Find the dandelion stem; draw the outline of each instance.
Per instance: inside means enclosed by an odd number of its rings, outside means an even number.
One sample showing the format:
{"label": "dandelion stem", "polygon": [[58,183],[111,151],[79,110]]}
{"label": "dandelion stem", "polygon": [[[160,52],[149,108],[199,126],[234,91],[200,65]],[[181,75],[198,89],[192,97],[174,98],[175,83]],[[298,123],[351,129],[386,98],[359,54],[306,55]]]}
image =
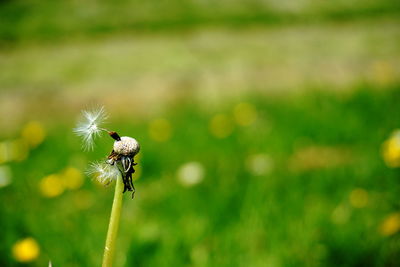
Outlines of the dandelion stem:
{"label": "dandelion stem", "polygon": [[120,218],[122,207],[122,201],[124,185],[122,179],[122,177],[118,177],[116,181],[115,192],[111,214],[109,224],[104,252],[103,259],[102,267],[110,267],[113,265],[114,257],[116,246],[116,242],[119,225]]}

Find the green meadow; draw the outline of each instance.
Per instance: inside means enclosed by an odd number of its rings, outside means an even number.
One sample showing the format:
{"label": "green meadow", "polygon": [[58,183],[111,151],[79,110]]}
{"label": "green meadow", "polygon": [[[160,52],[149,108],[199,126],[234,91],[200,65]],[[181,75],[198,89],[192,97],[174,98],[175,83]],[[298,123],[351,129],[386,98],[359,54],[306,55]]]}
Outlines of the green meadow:
{"label": "green meadow", "polygon": [[52,266],[100,266],[112,202],[114,183],[103,187],[87,172],[91,163],[104,161],[112,149],[113,140],[105,134],[96,139],[94,151],[84,152],[80,138],[72,133],[81,112],[100,105],[106,109],[108,117],[104,127],[137,139],[141,146],[133,179],[136,189],[135,199],[125,193],[114,266],[400,266],[400,134],[396,131],[400,126],[400,6],[393,1],[340,1],[336,4],[319,1],[304,1],[294,4],[289,1],[240,1],[230,2],[188,1],[149,2],[129,1],[10,1],[0,2],[0,266],[47,266],[51,260]]}

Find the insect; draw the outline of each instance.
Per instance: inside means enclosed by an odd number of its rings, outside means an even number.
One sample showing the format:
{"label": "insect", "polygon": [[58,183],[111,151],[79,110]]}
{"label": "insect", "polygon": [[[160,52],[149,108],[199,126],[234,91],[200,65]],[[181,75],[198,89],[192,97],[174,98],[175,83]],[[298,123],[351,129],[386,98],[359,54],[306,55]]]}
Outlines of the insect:
{"label": "insect", "polygon": [[125,137],[121,137],[115,132],[109,132],[109,135],[115,140],[112,152],[110,154],[108,157],[107,163],[111,165],[116,164],[122,176],[124,187],[123,193],[127,191],[132,192],[132,199],[135,193],[135,188],[132,181],[132,175],[135,171],[134,166],[138,165],[134,160],[134,156],[137,155],[140,149],[139,143],[133,138],[124,136]]}

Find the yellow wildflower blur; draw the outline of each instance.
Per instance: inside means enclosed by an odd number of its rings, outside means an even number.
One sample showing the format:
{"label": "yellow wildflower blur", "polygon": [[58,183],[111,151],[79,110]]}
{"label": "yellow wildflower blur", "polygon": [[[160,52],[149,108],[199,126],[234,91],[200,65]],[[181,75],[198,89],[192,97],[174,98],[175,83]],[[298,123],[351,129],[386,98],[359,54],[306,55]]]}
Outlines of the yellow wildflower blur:
{"label": "yellow wildflower blur", "polygon": [[299,171],[304,171],[318,169],[324,169],[335,168],[339,166],[343,166],[352,162],[353,158],[351,151],[347,147],[331,146],[309,145],[311,146],[301,147],[295,150],[289,161],[289,165],[292,170]]}
{"label": "yellow wildflower blur", "polygon": [[0,164],[6,163],[10,161],[11,159],[11,149],[10,142],[8,141],[2,141],[4,142],[0,142]]}
{"label": "yellow wildflower blur", "polygon": [[233,125],[231,119],[227,116],[223,114],[217,114],[210,120],[209,127],[211,134],[218,138],[225,138],[229,136],[232,133],[233,129]]}
{"label": "yellow wildflower blur", "polygon": [[11,156],[12,160],[18,161],[22,161],[26,159],[27,158],[29,153],[29,149],[28,145],[25,140],[21,139],[16,139],[10,142],[10,148]]}
{"label": "yellow wildflower blur", "polygon": [[65,190],[64,183],[62,177],[59,177],[61,176],[56,174],[52,174],[45,177],[40,181],[39,186],[40,191],[43,196],[50,198],[55,197],[61,195],[64,191]]}
{"label": "yellow wildflower blur", "polygon": [[361,208],[365,207],[368,203],[368,192],[365,190],[360,188],[356,188],[358,189],[354,189],[350,194],[350,197],[349,197],[351,205],[356,208]]}
{"label": "yellow wildflower blur", "polygon": [[13,245],[12,249],[12,253],[15,259],[20,262],[30,262],[34,260],[39,256],[40,252],[40,248],[38,244],[33,238],[29,237],[24,239],[20,240]]}
{"label": "yellow wildflower blur", "polygon": [[21,137],[13,140],[7,140],[0,143],[0,164],[9,162],[10,161],[22,161],[27,158],[29,153],[29,149],[35,147],[41,143],[42,143],[45,137],[45,131],[41,124],[35,121],[32,121],[26,124],[21,133]]}
{"label": "yellow wildflower blur", "polygon": [[394,168],[396,167],[400,167],[400,130],[395,130],[392,134],[383,144],[382,148],[382,152],[383,158],[387,166],[390,167]]}
{"label": "yellow wildflower blur", "polygon": [[164,119],[157,119],[150,122],[149,129],[149,134],[152,139],[159,142],[164,142],[170,139],[172,135],[172,127],[169,121],[168,121]]}
{"label": "yellow wildflower blur", "polygon": [[246,126],[250,125],[255,122],[255,121],[257,117],[257,112],[255,108],[252,104],[248,103],[238,103],[240,104],[236,105],[233,112],[236,123],[241,126]]}
{"label": "yellow wildflower blur", "polygon": [[67,167],[62,173],[61,175],[65,188],[72,190],[78,189],[79,188],[83,185],[84,179],[84,177],[82,173],[79,169],[72,167]]}
{"label": "yellow wildflower blur", "polygon": [[27,123],[23,129],[21,135],[22,137],[25,141],[30,147],[35,147],[41,143],[42,143],[44,139],[46,134],[44,128],[41,123],[40,123],[36,121],[32,121],[28,123]]}
{"label": "yellow wildflower blur", "polygon": [[400,230],[400,213],[398,212],[390,215],[385,218],[380,227],[380,233],[384,236],[388,236],[392,235],[396,233]]}
{"label": "yellow wildflower blur", "polygon": [[26,159],[29,153],[29,149],[27,144],[26,143],[23,139],[16,139],[12,140],[8,140],[1,142],[0,143],[0,164],[5,163],[12,161],[21,161]]}

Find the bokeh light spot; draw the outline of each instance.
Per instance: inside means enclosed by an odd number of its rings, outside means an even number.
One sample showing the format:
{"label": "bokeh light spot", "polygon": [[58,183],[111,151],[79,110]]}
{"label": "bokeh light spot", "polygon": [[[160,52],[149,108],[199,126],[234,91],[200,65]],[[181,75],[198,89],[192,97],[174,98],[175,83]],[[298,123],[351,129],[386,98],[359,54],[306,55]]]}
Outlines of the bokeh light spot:
{"label": "bokeh light spot", "polygon": [[388,236],[392,235],[396,233],[400,230],[400,213],[393,213],[385,218],[380,227],[380,233],[384,236]]}
{"label": "bokeh light spot", "polygon": [[52,198],[61,195],[64,191],[65,187],[62,179],[59,175],[55,174],[52,174],[45,177],[40,181],[39,186],[40,191],[43,196],[46,197]]}
{"label": "bokeh light spot", "polygon": [[232,133],[233,129],[233,124],[230,118],[227,116],[223,114],[216,114],[210,121],[209,125],[209,129],[212,135],[218,138],[225,138],[229,136]]}
{"label": "bokeh light spot", "polygon": [[32,239],[31,237],[20,240],[13,245],[12,250],[13,255],[16,260],[20,262],[30,262],[34,260],[39,256],[40,252],[40,248],[38,244],[33,238]]}
{"label": "bokeh light spot", "polygon": [[400,130],[395,130],[389,138],[383,143],[382,150],[382,155],[385,162],[387,166],[393,168],[400,167]]}
{"label": "bokeh light spot", "polygon": [[345,224],[348,220],[350,216],[351,212],[348,206],[342,204],[342,205],[337,206],[333,211],[331,217],[332,221],[337,224]]}
{"label": "bokeh light spot", "polygon": [[25,140],[21,139],[16,139],[12,141],[11,140],[10,146],[11,150],[11,154],[12,160],[18,161],[22,161],[26,159],[28,157],[29,153],[29,148]]}
{"label": "bokeh light spot", "polygon": [[29,149],[28,145],[24,139],[20,138],[18,139],[8,140],[1,142],[0,143],[0,164],[5,163],[12,161],[22,161],[26,159],[28,157],[29,153]]}
{"label": "bokeh light spot", "polygon": [[165,119],[157,119],[150,122],[149,129],[149,134],[152,139],[159,142],[163,142],[167,141],[171,138],[172,134],[172,127],[169,121]]}
{"label": "bokeh light spot", "polygon": [[0,164],[6,163],[10,161],[11,161],[12,156],[11,155],[11,146],[9,141],[2,141],[4,142],[0,142]]}
{"label": "bokeh light spot", "polygon": [[67,167],[62,173],[61,177],[62,177],[65,188],[72,190],[78,189],[79,188],[83,185],[84,179],[84,177],[82,173],[79,169],[72,167]]}
{"label": "bokeh light spot", "polygon": [[30,147],[35,147],[41,143],[42,143],[45,137],[46,133],[44,128],[41,123],[40,123],[36,121],[32,121],[28,123],[27,123],[23,129],[21,135],[22,137]]}
{"label": "bokeh light spot", "polygon": [[351,192],[349,197],[350,203],[353,207],[357,208],[361,208],[365,207],[368,203],[369,198],[368,193],[366,190],[360,188],[356,188],[358,189],[355,189]]}
{"label": "bokeh light spot", "polygon": [[318,169],[326,169],[333,168],[350,164],[353,160],[353,156],[351,150],[345,147],[326,146],[314,145],[303,147],[296,149],[294,153],[291,157],[289,161],[289,166],[292,170],[299,171],[304,171]]}
{"label": "bokeh light spot", "polygon": [[237,124],[241,126],[247,126],[253,124],[257,118],[257,113],[256,109],[252,104],[248,103],[240,103],[235,106],[234,111],[234,117]]}
{"label": "bokeh light spot", "polygon": [[273,164],[272,160],[270,156],[266,154],[253,154],[255,155],[250,155],[246,160],[246,167],[249,172],[254,175],[259,176],[268,174],[272,169],[273,165]]}
{"label": "bokeh light spot", "polygon": [[0,188],[8,185],[12,182],[12,178],[11,169],[7,166],[0,166]]}
{"label": "bokeh light spot", "polygon": [[178,170],[177,174],[178,180],[183,186],[190,187],[200,183],[203,181],[205,172],[204,168],[202,164],[198,162],[189,162],[187,163],[182,165]]}

